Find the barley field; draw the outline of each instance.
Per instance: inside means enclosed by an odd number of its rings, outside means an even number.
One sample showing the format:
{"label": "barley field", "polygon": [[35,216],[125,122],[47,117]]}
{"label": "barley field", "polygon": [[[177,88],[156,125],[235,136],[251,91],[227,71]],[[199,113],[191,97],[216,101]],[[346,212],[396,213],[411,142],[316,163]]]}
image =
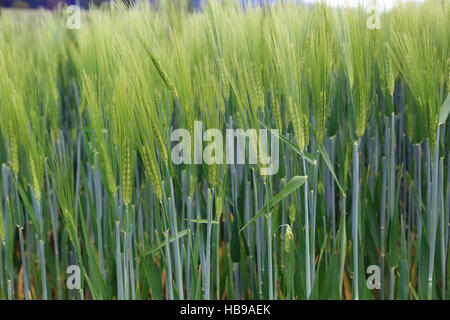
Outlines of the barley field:
{"label": "barley field", "polygon": [[[321,299],[448,299],[450,292],[449,261],[450,201],[450,97],[450,2],[430,0],[421,5],[405,4],[375,16],[361,8],[332,8],[321,4],[303,5],[289,1],[243,7],[240,1],[207,1],[200,10],[192,10],[185,1],[160,1],[156,5],[141,1],[128,8],[118,2],[81,12],[79,28],[69,28],[66,7],[54,12],[20,13],[4,10],[0,15],[0,299],[282,299],[286,300]],[[215,161],[229,146],[219,139],[232,129],[269,133],[275,170],[267,173],[267,164],[259,156],[255,162]],[[244,137],[244,156],[263,147],[249,136]],[[211,155],[199,161],[179,161],[199,153]],[[200,136],[204,144],[193,142],[199,131],[214,133]],[[183,134],[183,149],[174,139],[175,132]]]}

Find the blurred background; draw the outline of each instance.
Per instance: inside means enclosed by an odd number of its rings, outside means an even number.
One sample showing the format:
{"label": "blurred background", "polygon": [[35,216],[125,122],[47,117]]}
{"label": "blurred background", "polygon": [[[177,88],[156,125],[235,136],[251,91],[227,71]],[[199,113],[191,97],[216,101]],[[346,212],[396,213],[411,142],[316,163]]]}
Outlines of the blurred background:
{"label": "blurred background", "polygon": [[[72,5],[76,4],[83,8],[88,9],[90,5],[98,6],[104,3],[112,0],[0,0],[0,8],[2,7],[22,9],[36,9],[41,8],[50,9],[54,9],[61,5],[65,4]],[[422,2],[425,0],[290,0],[308,4],[320,1],[326,1],[328,5],[337,6],[342,6],[346,5],[354,7],[361,3],[364,6],[371,5],[375,2],[376,6],[382,11],[390,10],[397,2],[407,2],[411,1],[418,2]],[[274,2],[279,1],[285,1],[283,0],[234,0],[241,2],[243,6]],[[201,7],[201,2],[205,0],[186,0],[190,5],[192,9],[197,9]],[[135,0],[121,0],[129,3]],[[151,2],[157,2],[160,0],[147,0]],[[174,1],[181,1],[179,0],[171,0]]]}
{"label": "blurred background", "polygon": [[60,4],[66,3],[70,4],[74,4],[78,3],[84,7],[88,7],[89,2],[101,2],[104,0],[77,0],[79,1],[71,0],[66,1],[62,0],[0,0],[1,6],[9,8],[27,9],[31,8],[32,9],[44,8],[49,9],[54,9]]}
{"label": "blurred background", "polygon": [[[65,4],[72,5],[76,4],[82,7],[87,9],[91,5],[100,5],[105,2],[109,2],[111,0],[0,0],[0,7],[14,8],[23,9],[36,9],[41,8],[50,9],[54,9],[60,5]],[[193,8],[199,8],[201,0],[188,0]],[[265,0],[252,0],[249,2],[256,2],[263,1]],[[148,0],[151,2],[158,1],[156,0]],[[124,0],[127,1],[134,1],[132,0]]]}

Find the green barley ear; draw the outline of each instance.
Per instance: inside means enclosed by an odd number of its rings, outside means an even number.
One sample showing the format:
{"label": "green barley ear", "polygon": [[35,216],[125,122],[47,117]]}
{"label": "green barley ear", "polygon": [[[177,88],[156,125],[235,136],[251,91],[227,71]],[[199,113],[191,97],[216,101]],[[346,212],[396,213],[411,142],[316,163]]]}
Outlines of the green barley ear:
{"label": "green barley ear", "polygon": [[224,114],[225,114],[225,103],[222,92],[224,91],[222,89],[221,91],[219,84],[220,84],[220,80],[217,80],[216,77],[211,77],[210,79],[213,89],[214,94],[215,92],[215,100],[221,113]]}
{"label": "green barley ear", "polygon": [[320,107],[321,115],[316,118],[320,119],[317,124],[318,134],[317,142],[320,144],[323,142],[324,136],[325,135],[327,115],[325,110],[327,109],[327,99],[326,92],[322,91],[320,91],[319,98],[319,103]]}
{"label": "green barley ear", "polygon": [[[169,119],[167,117],[167,113],[170,115],[172,111],[172,104],[169,104],[169,106],[168,110],[164,110],[162,107],[158,115],[160,115],[162,119],[162,127],[163,131],[161,134],[163,138],[165,136],[164,133],[167,132],[170,125],[169,123]],[[156,90],[154,94],[155,107],[156,106],[160,104],[162,100],[162,96],[160,92],[161,91]]]}
{"label": "green barley ear", "polygon": [[[68,237],[75,247],[76,251],[78,251],[77,254],[80,254],[79,239],[78,240],[76,229],[77,231],[77,224],[74,218],[74,214],[66,208],[61,208],[64,224],[66,226],[67,230]],[[79,259],[81,260],[81,256]]]}
{"label": "green barley ear", "polygon": [[106,148],[104,143],[100,143],[100,154],[103,160],[103,165],[104,165],[107,183],[106,185],[108,189],[113,195],[115,194],[117,190],[117,186],[115,176],[107,153]]}
{"label": "green barley ear", "polygon": [[245,124],[245,122],[243,120],[241,113],[236,113],[235,118],[236,123],[238,128],[243,128]]}
{"label": "green barley ear", "polygon": [[153,190],[159,201],[162,201],[162,184],[161,177],[155,153],[152,147],[142,145],[140,151],[142,158],[144,166],[145,171],[150,182]]}
{"label": "green barley ear", "polygon": [[304,68],[305,62],[306,62],[307,52],[309,50],[311,41],[309,33],[307,34],[306,34],[302,50],[300,57],[298,66],[299,68],[299,72],[301,73]]}
{"label": "green barley ear", "polygon": [[308,58],[308,66],[306,74],[311,92],[311,97],[312,109],[317,136],[316,137],[318,145],[322,145],[325,134],[327,122],[330,112],[331,98],[333,90],[333,85],[335,80],[333,60],[333,44],[334,40],[327,23],[323,16],[326,15],[325,7],[318,7],[313,19],[312,29],[310,33],[311,43]]}
{"label": "green barley ear", "polygon": [[295,106],[294,105],[292,97],[288,97],[288,107],[291,118],[291,122],[294,130],[294,135],[300,150],[303,151],[305,148],[305,131],[303,126],[304,124],[304,120],[299,111],[297,107]]}
{"label": "green barley ear", "polygon": [[154,114],[152,112],[150,116],[150,121],[152,134],[156,141],[157,146],[162,158],[166,163],[168,160],[168,155],[166,147],[164,143],[163,137],[160,129],[157,123],[157,121]]}
{"label": "green barley ear", "polygon": [[303,144],[304,142],[303,150],[307,148],[309,144],[310,137],[309,126],[309,120],[307,114],[303,115],[303,121],[302,125],[303,131]]}
{"label": "green barley ear", "polygon": [[16,133],[13,127],[12,121],[10,121],[9,124],[10,139],[9,144],[9,156],[10,166],[14,175],[17,179],[18,176],[19,168],[18,143]]}
{"label": "green barley ear", "polygon": [[173,83],[163,68],[160,62],[152,52],[148,46],[149,45],[144,45],[145,49],[157,71],[168,88],[173,98],[176,100],[179,98],[178,93]]}
{"label": "green barley ear", "polygon": [[290,225],[287,225],[286,227],[284,243],[284,249],[286,254],[289,254],[292,248],[293,242],[294,242],[294,238]]}
{"label": "green barley ear", "polygon": [[358,87],[357,92],[353,93],[356,97],[355,106],[358,111],[355,116],[356,116],[356,134],[359,140],[364,134],[367,124],[368,112],[362,110],[367,110],[369,103],[369,99],[364,89],[362,87],[365,85],[362,83],[358,83]]}
{"label": "green barley ear", "polygon": [[218,183],[218,168],[217,164],[211,164],[209,165],[208,166],[208,181],[211,187],[212,188],[216,187]]}
{"label": "green barley ear", "polygon": [[127,141],[120,151],[121,151],[121,176],[122,198],[123,202],[126,207],[128,207],[131,201],[132,187],[134,160],[132,155],[133,153],[131,146],[131,142]]}
{"label": "green barley ear", "polygon": [[375,66],[374,47],[375,33],[367,28],[365,16],[360,9],[357,11],[348,11],[340,17],[335,29],[337,33],[337,40],[343,43],[341,50],[341,56],[349,83],[349,94],[350,98],[351,114],[355,128],[354,131],[359,141],[364,134],[371,109],[371,103],[374,86],[374,74]]}
{"label": "green barley ear", "polygon": [[222,217],[223,209],[223,198],[222,194],[218,194],[216,197],[215,203],[216,207],[216,213],[217,221],[220,221],[221,215]]}
{"label": "green barley ear", "polygon": [[386,77],[387,87],[390,95],[392,98],[394,94],[396,77],[395,71],[392,65],[392,60],[390,56],[388,56],[390,57],[385,59],[386,67],[385,65],[386,71]]}
{"label": "green barley ear", "polygon": [[192,200],[193,199],[196,188],[197,181],[195,175],[195,174],[194,170],[191,174],[190,181],[189,196]]}
{"label": "green barley ear", "polygon": [[447,91],[449,91],[450,93],[450,57],[447,61],[447,65],[448,69],[447,67],[448,71],[447,69],[448,76],[447,81]]}
{"label": "green barley ear", "polygon": [[289,221],[291,225],[293,225],[296,219],[296,208],[292,203],[291,206],[289,208]]}
{"label": "green barley ear", "polygon": [[36,163],[36,158],[35,160],[31,154],[29,156],[29,162],[32,180],[33,191],[34,193],[35,198],[39,204],[41,198],[41,176],[43,172],[42,170],[42,166]]}
{"label": "green barley ear", "polygon": [[230,99],[230,95],[231,91],[230,88],[230,84],[228,80],[228,78],[226,74],[225,65],[222,57],[218,59],[219,71],[219,82],[222,89],[222,91],[226,100],[229,101]]}
{"label": "green barley ear", "polygon": [[260,82],[257,76],[253,67],[251,66],[247,66],[244,73],[245,83],[247,87],[247,91],[250,98],[250,102],[253,107],[258,109],[263,107],[264,105],[264,94],[262,90]]}
{"label": "green barley ear", "polygon": [[280,133],[282,133],[282,126],[281,109],[280,102],[278,98],[273,89],[271,90],[272,106],[273,116],[275,120],[275,123],[278,130],[279,128]]}
{"label": "green barley ear", "polygon": [[254,78],[254,87],[256,100],[257,102],[257,106],[260,108],[264,107],[265,102],[264,101],[264,94],[261,83],[259,79]]}
{"label": "green barley ear", "polygon": [[[445,11],[438,11],[433,18],[434,21],[425,21],[427,27],[423,28],[420,24],[412,24],[406,20],[401,24],[395,26],[389,45],[390,51],[398,71],[402,78],[409,88],[409,91],[416,101],[420,111],[421,120],[425,125],[426,131],[424,137],[429,139],[430,145],[430,149],[433,150],[438,126],[438,119],[439,111],[446,96],[442,94],[443,87],[443,78],[448,76],[442,74],[446,69],[446,64],[448,60],[448,40],[442,41],[442,33],[444,29],[437,28],[435,23],[439,18],[444,19]],[[416,16],[412,19],[423,19],[427,16],[417,15],[418,12],[411,12]]]}
{"label": "green barley ear", "polygon": [[405,110],[406,116],[406,127],[409,140],[412,142],[414,138],[414,113],[410,104],[406,104],[405,106],[406,112]]}

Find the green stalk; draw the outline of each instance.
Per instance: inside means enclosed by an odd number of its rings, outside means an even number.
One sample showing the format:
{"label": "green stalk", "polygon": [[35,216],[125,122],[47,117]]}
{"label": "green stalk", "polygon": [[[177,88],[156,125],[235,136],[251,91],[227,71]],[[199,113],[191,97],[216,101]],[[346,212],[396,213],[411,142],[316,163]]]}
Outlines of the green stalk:
{"label": "green stalk", "polygon": [[117,284],[117,296],[118,300],[123,300],[124,298],[123,293],[123,289],[122,268],[121,248],[120,237],[120,222],[116,220],[115,225],[115,233],[116,255],[116,270],[117,280],[116,278]]}
{"label": "green stalk", "polygon": [[[250,216],[251,212],[250,205],[251,201],[250,190],[251,188],[250,183],[247,178],[247,171],[245,171],[245,196],[244,209],[244,213],[245,225],[251,220]],[[254,254],[253,239],[254,234],[252,225],[249,225],[246,231],[247,240],[249,251],[249,269],[253,271],[255,267],[254,258],[255,252]],[[255,292],[255,279],[253,275],[250,278],[250,288],[251,292]]]}
{"label": "green stalk", "polygon": [[385,282],[385,259],[386,253],[385,249],[386,245],[386,175],[387,177],[386,159],[387,158],[383,157],[382,162],[382,169],[381,198],[380,221],[380,267],[381,271],[380,292],[380,297],[383,301],[384,298]]}
{"label": "green stalk", "polygon": [[274,299],[273,276],[273,267],[272,244],[272,214],[269,210],[269,207],[268,202],[271,195],[270,182],[269,178],[267,178],[269,181],[265,183],[266,187],[266,198],[267,210],[266,214],[267,222],[267,237],[268,267],[269,294],[269,299],[272,300]]}
{"label": "green stalk", "polygon": [[191,272],[192,274],[191,266],[191,262],[192,234],[192,215],[193,205],[192,200],[189,196],[187,199],[187,220],[188,218],[187,225],[188,229],[187,250],[187,270],[186,283],[187,299],[191,299],[191,278],[192,280]]}
{"label": "green stalk", "polygon": [[310,212],[311,216],[311,229],[310,227],[311,235],[311,244],[310,251],[311,257],[310,261],[311,265],[310,272],[311,270],[311,286],[315,285],[314,284],[315,278],[315,241],[316,235],[315,237],[316,231],[316,216],[317,198],[318,172],[320,157],[320,153],[317,147],[316,154],[316,163],[318,163],[314,166],[313,173],[313,190],[311,190],[311,208]]}
{"label": "green stalk", "polygon": [[[132,216],[128,218],[129,222],[128,221],[129,225],[127,235],[128,258],[129,264],[129,277],[131,288],[131,299],[135,301],[136,295],[135,280],[135,276],[133,253],[133,248],[132,241],[134,233],[133,227],[134,223],[134,210],[132,209],[131,215]],[[127,217],[128,215],[128,206],[127,208]]]}
{"label": "green stalk", "polygon": [[207,224],[206,247],[206,270],[204,270],[205,274],[205,300],[209,300],[210,298],[211,278],[210,274],[211,268],[211,240],[212,218],[212,200],[213,192],[208,187],[207,194]]}
{"label": "green stalk", "polygon": [[123,249],[123,256],[122,254],[123,260],[124,292],[124,296],[125,300],[129,300],[130,298],[130,279],[129,274],[130,276],[129,265],[129,258],[130,260],[129,254],[128,239],[130,235],[129,234],[129,209],[127,205],[125,205],[125,215],[123,224],[124,226]]}
{"label": "green stalk", "polygon": [[218,223],[216,229],[216,277],[216,299],[219,300],[220,298],[220,258],[219,254],[220,250],[220,217],[217,217]]}
{"label": "green stalk", "polygon": [[[60,252],[58,240],[58,220],[57,213],[56,196],[51,197],[52,193],[49,191],[51,190],[50,179],[49,181],[47,166],[45,166],[45,176],[47,187],[47,199],[48,199],[51,223],[53,234],[53,240],[55,260],[55,267],[57,275],[57,290],[56,294],[59,300],[61,300],[63,296],[62,287],[62,283],[60,271]],[[17,189],[17,183],[16,185],[16,191]]]}
{"label": "green stalk", "polygon": [[[3,254],[3,249],[5,246],[5,242],[6,241],[2,240],[0,242],[0,296],[3,300],[5,298],[4,293],[5,283],[4,277]],[[3,217],[0,218],[3,219]],[[1,221],[2,223],[4,222],[2,221]],[[1,203],[0,206],[1,208]]]}
{"label": "green stalk", "polygon": [[[335,197],[335,183],[334,179],[331,174],[328,174],[329,181],[331,188],[331,209],[332,229],[333,245],[335,244],[336,240],[336,218]],[[330,140],[330,148],[331,164],[333,168],[334,166],[335,150],[335,137],[331,137]]]}
{"label": "green stalk", "polygon": [[446,237],[445,230],[446,228],[445,221],[446,223],[444,210],[445,210],[444,204],[444,200],[443,179],[445,173],[443,165],[444,159],[440,157],[439,174],[439,186],[438,188],[440,196],[440,231],[441,253],[441,267],[442,289],[442,299],[445,300],[446,298]]}
{"label": "green stalk", "polygon": [[[257,262],[257,272],[259,295],[259,299],[262,299],[263,292],[262,289],[262,265],[261,258],[262,254],[260,230],[260,220],[259,217],[256,221],[256,240]],[[258,191],[257,180],[255,170],[252,170],[253,184],[254,192],[255,214],[259,211],[258,208]]]}
{"label": "green stalk", "polygon": [[415,184],[418,191],[417,194],[417,206],[416,210],[417,232],[417,239],[418,243],[417,248],[418,248],[417,252],[418,256],[417,261],[420,261],[421,244],[422,228],[421,212],[422,212],[422,191],[421,168],[421,145],[417,143],[415,150],[415,163],[416,167]]}
{"label": "green stalk", "polygon": [[394,292],[395,284],[395,268],[391,267],[390,269],[389,267],[389,285],[390,283],[389,290],[389,300],[394,300],[394,296],[395,290]]}
{"label": "green stalk", "polygon": [[391,222],[394,215],[394,208],[395,186],[395,120],[394,113],[392,113],[391,116],[390,138],[390,142],[389,165],[389,183],[388,187],[389,193],[388,191],[389,214],[389,218]]}
{"label": "green stalk", "polygon": [[[394,223],[394,209],[395,211],[394,201],[396,192],[395,183],[395,114],[391,112],[391,125],[389,129],[389,171],[388,194],[388,202],[389,210],[388,215],[390,228],[395,228]],[[395,261],[389,261],[389,299],[392,300],[394,299],[395,280]],[[389,241],[396,241],[394,238],[394,240],[390,239]]]}
{"label": "green stalk", "polygon": [[164,232],[165,242],[165,251],[167,270],[167,274],[166,278],[167,280],[166,282],[168,286],[168,290],[169,298],[170,300],[174,300],[174,297],[172,283],[172,268],[170,251],[169,244],[169,231]]}
{"label": "green stalk", "polygon": [[11,209],[9,206],[9,172],[8,167],[4,164],[2,164],[2,178],[4,194],[5,220],[6,237],[5,248],[5,259],[6,263],[5,266],[5,270],[7,277],[7,288],[8,300],[12,300],[14,295],[14,275],[12,253],[13,244],[12,243],[13,240],[12,229],[10,226],[12,226],[12,218]]}
{"label": "green stalk", "polygon": [[354,141],[353,144],[353,157],[352,190],[352,225],[353,265],[353,296],[355,300],[359,300],[358,283],[358,234],[359,230],[358,221],[358,212],[359,190],[359,159],[358,148],[359,142]]}
{"label": "green stalk", "polygon": [[168,199],[169,205],[169,213],[171,229],[173,230],[175,238],[174,245],[175,254],[174,255],[176,274],[175,273],[176,278],[178,294],[179,299],[184,300],[184,292],[182,274],[182,267],[180,255],[180,248],[178,236],[178,230],[177,217],[175,205],[174,193],[172,181],[170,181],[170,186],[171,198]]}
{"label": "green stalk", "polygon": [[435,144],[435,148],[433,157],[432,178],[432,198],[430,215],[431,217],[430,233],[429,237],[430,241],[430,254],[429,261],[428,278],[427,299],[431,300],[432,298],[433,276],[436,239],[437,224],[438,212],[438,189],[439,167],[439,146],[440,126],[438,126],[436,139]]}
{"label": "green stalk", "polygon": [[42,288],[42,297],[43,301],[48,299],[47,294],[47,286],[46,265],[45,252],[44,248],[43,227],[43,222],[41,214],[41,206],[35,198],[34,193],[32,187],[31,189],[33,204],[33,208],[37,218],[40,225],[40,233],[38,241],[38,246],[41,270]]}
{"label": "green stalk", "polygon": [[104,264],[103,248],[102,225],[102,215],[103,211],[102,204],[102,197],[101,178],[100,171],[98,165],[97,155],[94,155],[94,160],[95,168],[94,179],[95,199],[96,211],[97,233],[97,249],[99,258],[99,266],[103,276],[104,278],[106,275]]}
{"label": "green stalk", "polygon": [[[308,200],[308,179],[306,179],[304,186],[304,190],[305,222],[305,249],[306,283],[306,297],[308,300],[311,293],[311,278],[310,265],[311,267],[310,260],[310,249],[309,242],[310,236],[309,227],[309,223]],[[307,176],[306,171],[307,173],[305,158],[303,158],[303,169],[305,173],[305,176]]]}

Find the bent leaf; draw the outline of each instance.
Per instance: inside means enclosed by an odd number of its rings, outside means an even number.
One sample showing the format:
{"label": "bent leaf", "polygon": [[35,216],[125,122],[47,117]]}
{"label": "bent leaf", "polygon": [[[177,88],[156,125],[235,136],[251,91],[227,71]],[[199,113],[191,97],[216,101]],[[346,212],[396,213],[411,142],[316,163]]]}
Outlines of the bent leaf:
{"label": "bent leaf", "polygon": [[252,223],[256,221],[265,211],[270,211],[280,202],[303,185],[306,182],[307,176],[295,176],[287,183],[281,191],[268,201],[260,211],[239,231],[241,232],[248,226]]}
{"label": "bent leaf", "polygon": [[439,125],[445,124],[445,123],[450,112],[450,94],[448,94],[442,106],[441,107],[439,117]]}
{"label": "bent leaf", "polygon": [[[149,249],[143,253],[143,256],[146,256],[153,253],[157,251],[165,246],[165,244],[166,243],[162,242],[161,243]],[[178,231],[178,236],[177,238],[179,239],[187,235],[188,230],[184,230],[179,232]],[[171,236],[170,238],[169,236],[169,243],[171,243],[175,240],[175,236]]]}

